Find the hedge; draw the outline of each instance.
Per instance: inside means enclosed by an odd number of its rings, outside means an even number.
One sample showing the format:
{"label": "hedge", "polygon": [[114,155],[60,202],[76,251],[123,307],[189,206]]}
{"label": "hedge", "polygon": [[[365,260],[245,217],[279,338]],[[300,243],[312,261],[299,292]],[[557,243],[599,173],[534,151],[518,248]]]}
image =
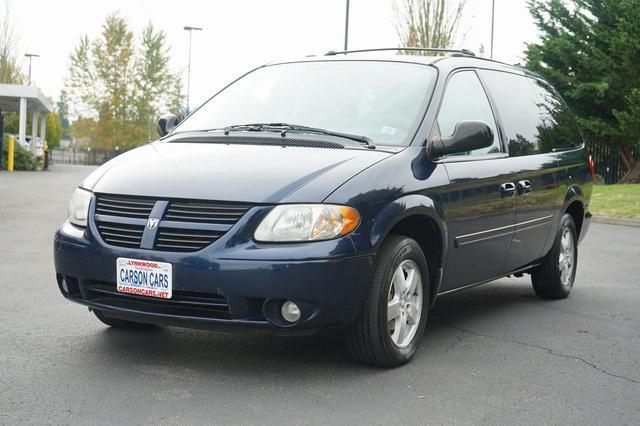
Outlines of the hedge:
{"label": "hedge", "polygon": [[[37,167],[37,163],[32,153],[24,148],[16,141],[14,145],[14,170],[19,171],[35,171]],[[6,140],[2,146],[3,151],[1,168],[5,170],[7,169],[7,162],[8,154],[7,150],[8,148]]]}

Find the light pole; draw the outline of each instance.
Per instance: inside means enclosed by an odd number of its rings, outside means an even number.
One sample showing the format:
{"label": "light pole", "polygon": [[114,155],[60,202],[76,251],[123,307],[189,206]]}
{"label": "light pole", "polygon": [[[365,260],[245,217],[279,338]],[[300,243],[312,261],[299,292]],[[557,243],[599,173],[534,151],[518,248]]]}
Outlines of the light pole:
{"label": "light pole", "polygon": [[348,51],[348,38],[349,18],[349,11],[350,1],[346,0],[346,6],[345,25],[344,46],[344,51]]}
{"label": "light pole", "polygon": [[35,57],[39,57],[39,55],[38,54],[26,53],[24,56],[29,58],[29,64],[28,81],[28,85],[31,85],[31,78],[32,62],[32,58]]}
{"label": "light pole", "polygon": [[495,10],[495,0],[492,0],[492,4],[491,25],[491,32],[490,53],[490,59],[493,59],[494,43],[494,30]]}
{"label": "light pole", "polygon": [[189,26],[185,26],[183,29],[189,32],[189,51],[188,68],[187,87],[186,114],[189,115],[189,106],[190,86],[190,77],[191,59],[192,31],[200,31],[203,29],[201,28]]}

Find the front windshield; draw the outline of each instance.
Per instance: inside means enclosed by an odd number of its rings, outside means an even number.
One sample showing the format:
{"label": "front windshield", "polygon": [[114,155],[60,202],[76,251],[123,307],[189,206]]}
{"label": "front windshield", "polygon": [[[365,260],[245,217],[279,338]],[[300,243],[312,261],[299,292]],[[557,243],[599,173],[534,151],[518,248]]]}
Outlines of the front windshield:
{"label": "front windshield", "polygon": [[435,74],[433,67],[417,64],[390,62],[358,61],[324,61],[273,65],[258,69],[234,83],[206,103],[182,123],[175,131],[192,131],[217,129],[233,125],[252,123],[287,123],[364,136],[381,145],[407,145],[418,122],[420,113],[427,99]]}

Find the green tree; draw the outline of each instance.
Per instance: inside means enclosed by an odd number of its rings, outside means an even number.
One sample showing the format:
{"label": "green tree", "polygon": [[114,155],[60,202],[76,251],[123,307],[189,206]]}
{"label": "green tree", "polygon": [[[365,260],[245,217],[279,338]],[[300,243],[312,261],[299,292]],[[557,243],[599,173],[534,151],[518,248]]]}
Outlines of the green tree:
{"label": "green tree", "polygon": [[70,124],[70,132],[76,139],[76,147],[95,147],[99,146],[97,135],[97,131],[98,123],[95,119],[87,117],[80,117]]}
{"label": "green tree", "polygon": [[540,33],[540,42],[527,45],[525,55],[528,68],[540,73],[556,87],[576,114],[588,142],[598,140],[616,147],[623,161],[629,170],[622,181],[640,181],[640,166],[632,154],[640,149],[640,47],[640,0],[530,0],[529,8]]}
{"label": "green tree", "polygon": [[68,136],[69,134],[69,109],[68,96],[65,90],[62,90],[59,99],[57,103],[57,114],[58,114],[61,127],[61,135]]}
{"label": "green tree", "polygon": [[83,111],[98,118],[99,125],[96,129],[103,148],[112,149],[119,145],[135,145],[135,136],[130,131],[135,118],[130,112],[134,66],[133,33],[129,30],[126,21],[116,14],[108,17],[103,27],[101,36],[91,42],[86,35],[82,37],[79,44],[71,56],[70,76],[67,85],[68,91]]}
{"label": "green tree", "polygon": [[51,149],[59,146],[62,133],[62,127],[59,114],[53,113],[47,113],[46,116],[46,131],[45,140],[46,138],[48,148]]}
{"label": "green tree", "polygon": [[149,120],[155,121],[159,112],[167,112],[172,110],[176,102],[181,103],[182,99],[180,91],[176,93],[175,89],[176,85],[181,89],[179,75],[168,72],[169,56],[169,50],[166,46],[166,37],[164,33],[155,31],[153,26],[150,22],[143,30],[138,56],[134,83],[135,87],[135,99],[137,110],[138,130],[146,130],[140,139],[148,138]]}
{"label": "green tree", "polygon": [[[144,143],[148,138],[149,119],[155,120],[159,113],[166,111],[173,105],[175,94],[172,90],[180,76],[169,71],[169,53],[164,32],[155,30],[151,24],[144,29],[139,40],[139,48],[135,44],[136,40],[125,19],[116,13],[107,18],[100,35],[94,41],[84,35],[71,55],[70,72],[65,91],[78,107],[78,115],[95,120],[93,136],[73,134],[83,138],[93,147],[107,149],[118,147],[126,150]],[[88,128],[84,126],[75,126],[76,130]]]}

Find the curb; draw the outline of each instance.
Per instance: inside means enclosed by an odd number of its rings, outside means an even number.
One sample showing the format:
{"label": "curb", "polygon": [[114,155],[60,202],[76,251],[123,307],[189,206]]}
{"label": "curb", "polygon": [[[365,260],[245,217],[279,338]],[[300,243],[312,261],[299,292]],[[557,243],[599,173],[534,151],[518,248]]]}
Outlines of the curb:
{"label": "curb", "polygon": [[597,223],[616,225],[635,227],[640,227],[640,219],[618,218],[602,216],[597,216],[593,215],[592,218],[592,222]]}

